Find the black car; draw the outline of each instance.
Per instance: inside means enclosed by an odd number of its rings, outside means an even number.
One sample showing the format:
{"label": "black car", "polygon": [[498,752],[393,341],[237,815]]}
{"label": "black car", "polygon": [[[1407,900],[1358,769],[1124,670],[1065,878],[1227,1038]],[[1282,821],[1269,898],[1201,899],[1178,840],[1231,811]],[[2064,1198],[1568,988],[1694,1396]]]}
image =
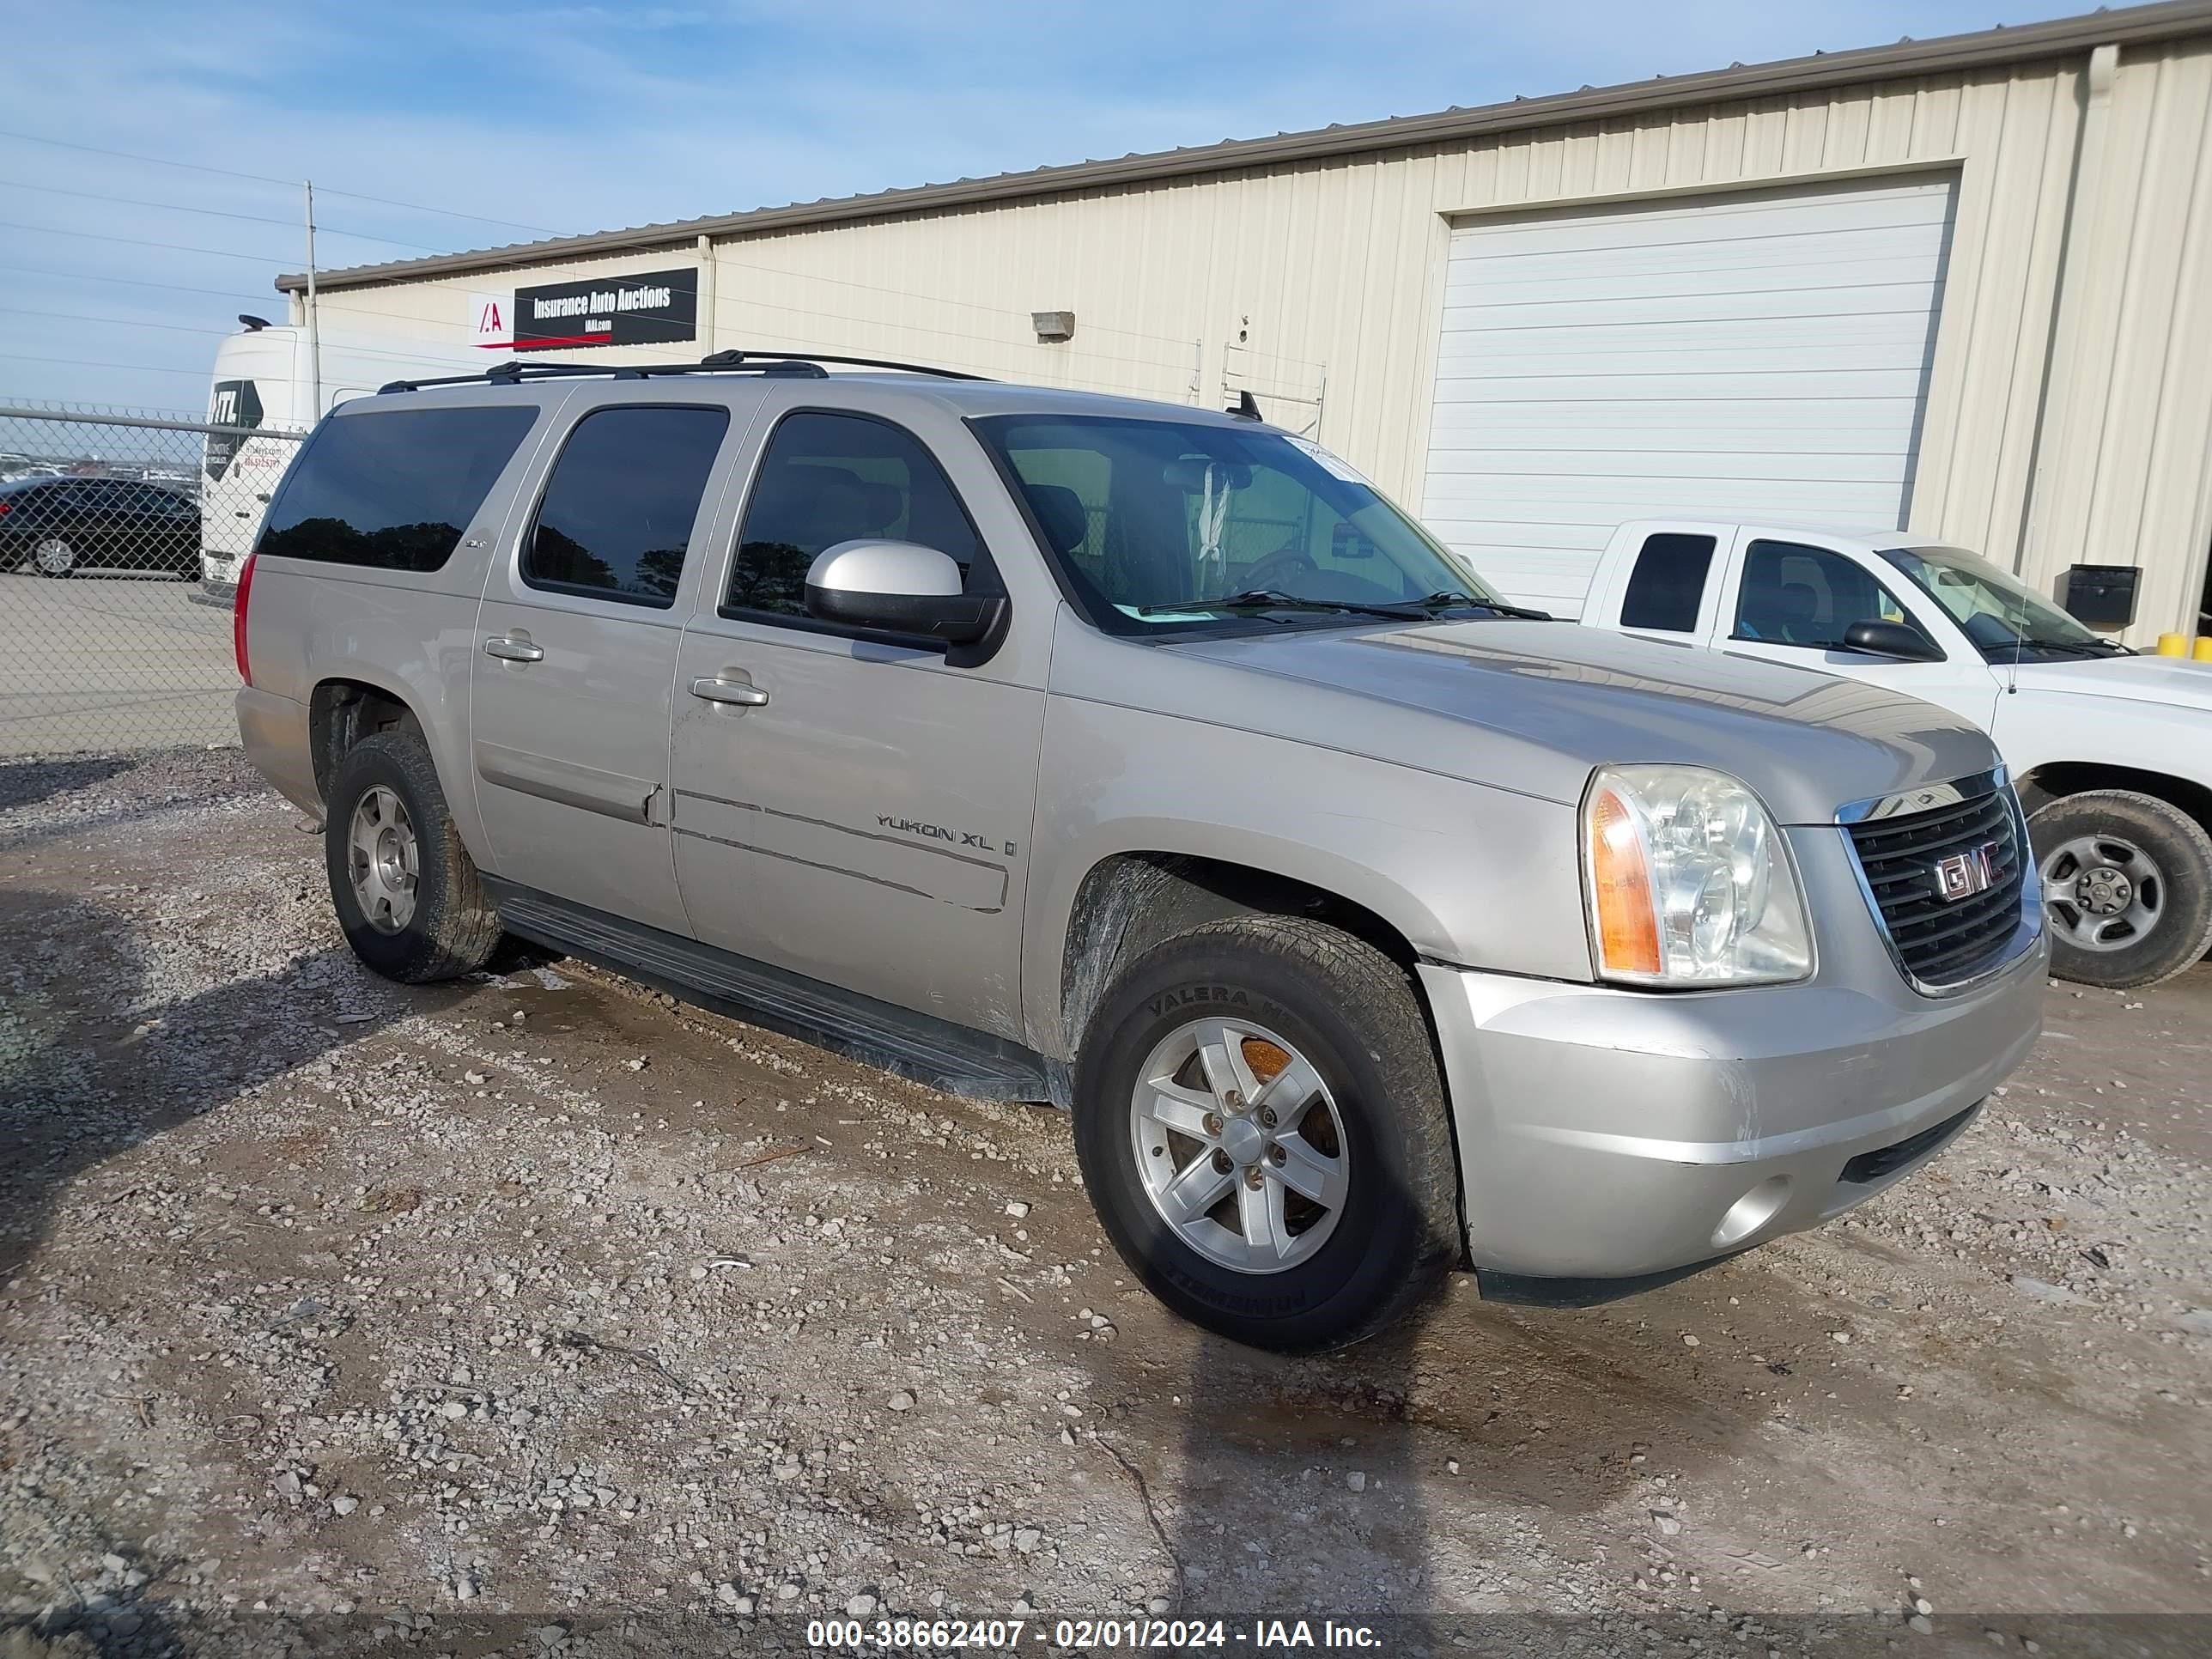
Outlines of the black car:
{"label": "black car", "polygon": [[200,568],[201,534],[199,507],[187,495],[158,485],[120,478],[38,476],[0,483],[0,571],[24,566],[50,577],[64,577],[89,569],[198,577]]}

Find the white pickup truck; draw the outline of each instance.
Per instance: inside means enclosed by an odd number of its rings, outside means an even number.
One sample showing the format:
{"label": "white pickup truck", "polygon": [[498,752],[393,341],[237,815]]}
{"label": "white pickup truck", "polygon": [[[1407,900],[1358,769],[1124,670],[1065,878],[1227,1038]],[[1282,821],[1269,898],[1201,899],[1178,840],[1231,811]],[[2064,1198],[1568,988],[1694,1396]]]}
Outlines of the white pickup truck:
{"label": "white pickup truck", "polygon": [[[2197,962],[2212,940],[2212,665],[2135,653],[2095,634],[2006,572],[1972,552],[1895,532],[1848,533],[1731,522],[1641,520],[1621,526],[1600,560],[1581,619],[1585,624],[1890,686],[1975,721],[1994,738],[2027,807],[2054,948],[2053,971],[2073,981],[2112,988],[2150,984]],[[1817,718],[1822,688],[1808,681],[1804,713]]]}

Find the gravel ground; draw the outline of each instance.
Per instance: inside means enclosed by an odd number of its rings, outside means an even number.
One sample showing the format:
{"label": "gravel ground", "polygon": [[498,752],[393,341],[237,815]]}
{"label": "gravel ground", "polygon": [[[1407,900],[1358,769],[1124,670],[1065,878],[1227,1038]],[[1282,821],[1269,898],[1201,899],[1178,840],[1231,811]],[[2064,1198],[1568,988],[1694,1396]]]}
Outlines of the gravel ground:
{"label": "gravel ground", "polygon": [[0,1653],[692,1652],[803,1646],[808,1618],[1031,1618],[1164,1615],[1225,1619],[1224,1650],[1264,1646],[1261,1618],[1364,1625],[1388,1650],[1824,1653],[1880,1650],[2202,1652],[2212,1646],[2212,1241],[2205,1227],[2212,1126],[2194,1079],[2212,1048],[2212,966],[2144,994],[2051,991],[2049,1032],[2022,1073],[1936,1165],[1834,1224],[1610,1308],[1564,1312],[1486,1305],[1463,1281],[1419,1325],[1341,1357],[1293,1363],[1237,1350],[1173,1321],[1131,1285],[1092,1220],[1057,1113],[957,1102],[580,967],[514,954],[467,984],[410,990],[357,968],[331,921],[317,842],[230,751],[0,766]]}

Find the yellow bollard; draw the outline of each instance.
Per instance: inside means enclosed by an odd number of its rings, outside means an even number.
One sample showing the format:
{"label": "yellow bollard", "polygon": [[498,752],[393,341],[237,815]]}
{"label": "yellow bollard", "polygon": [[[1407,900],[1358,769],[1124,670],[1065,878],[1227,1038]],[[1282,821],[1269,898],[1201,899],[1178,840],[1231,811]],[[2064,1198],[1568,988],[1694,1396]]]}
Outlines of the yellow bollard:
{"label": "yellow bollard", "polygon": [[2192,653],[2193,659],[2201,662],[2212,662],[2212,636],[2200,635],[2195,639]]}
{"label": "yellow bollard", "polygon": [[2185,657],[2189,651],[2189,637],[2179,633],[2166,632],[2160,635],[2156,647],[2156,654],[2164,657]]}

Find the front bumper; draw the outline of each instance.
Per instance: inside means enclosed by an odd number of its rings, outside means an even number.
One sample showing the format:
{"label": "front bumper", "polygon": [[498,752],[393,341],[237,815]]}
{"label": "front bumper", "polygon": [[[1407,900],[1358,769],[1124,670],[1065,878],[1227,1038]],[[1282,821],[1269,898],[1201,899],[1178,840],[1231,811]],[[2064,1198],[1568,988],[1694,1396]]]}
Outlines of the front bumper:
{"label": "front bumper", "polygon": [[1838,919],[1814,979],[1788,987],[1668,994],[1529,979],[1431,964],[1420,969],[1444,1064],[1461,1157],[1468,1257],[1479,1270],[1540,1279],[1613,1279],[1664,1273],[1820,1224],[1884,1188],[1934,1156],[2030,1050],[2039,1032],[2049,947],[2041,935],[2001,971],[1962,995],[1921,996],[1907,987],[1872,932]]}

